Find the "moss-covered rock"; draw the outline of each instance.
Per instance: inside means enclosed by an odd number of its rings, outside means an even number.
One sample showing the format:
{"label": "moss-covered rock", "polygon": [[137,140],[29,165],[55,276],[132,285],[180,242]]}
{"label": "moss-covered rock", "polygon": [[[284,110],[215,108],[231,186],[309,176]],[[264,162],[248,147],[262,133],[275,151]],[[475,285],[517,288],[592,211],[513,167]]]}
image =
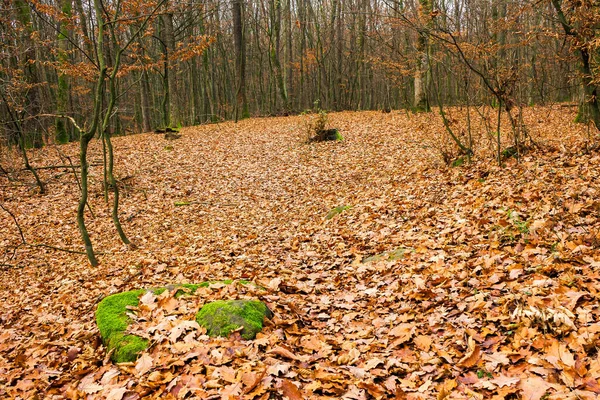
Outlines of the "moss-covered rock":
{"label": "moss-covered rock", "polygon": [[[98,305],[95,316],[102,340],[108,351],[114,350],[111,357],[114,362],[131,362],[136,360],[140,352],[146,349],[149,344],[148,340],[135,335],[126,334],[127,328],[132,321],[127,314],[129,311],[128,307],[137,307],[139,304],[139,298],[148,291],[145,289],[140,289],[107,296]],[[227,284],[231,284],[234,280],[225,280],[223,281],[210,281],[197,284],[184,284],[170,285],[166,287],[150,289],[155,295],[159,295],[166,290],[178,290],[174,297],[178,297],[189,294],[194,294],[199,287],[208,287],[212,284],[220,283]],[[244,280],[238,282],[245,285],[251,282]]]}
{"label": "moss-covered rock", "polygon": [[123,362],[134,361],[139,353],[148,347],[148,341],[138,336],[124,334],[130,322],[130,318],[127,315],[128,307],[136,307],[139,303],[139,298],[145,291],[145,289],[132,291],[115,294],[104,298],[99,304],[96,311],[96,320],[103,342],[109,351],[114,349],[111,359],[115,362]]}
{"label": "moss-covered rock", "polygon": [[221,300],[205,304],[196,315],[196,321],[202,326],[206,328],[209,336],[221,336],[226,337],[232,332],[242,327],[241,334],[242,338],[249,340],[255,338],[256,334],[262,330],[264,318],[271,318],[273,315],[266,305],[260,301],[254,300]]}

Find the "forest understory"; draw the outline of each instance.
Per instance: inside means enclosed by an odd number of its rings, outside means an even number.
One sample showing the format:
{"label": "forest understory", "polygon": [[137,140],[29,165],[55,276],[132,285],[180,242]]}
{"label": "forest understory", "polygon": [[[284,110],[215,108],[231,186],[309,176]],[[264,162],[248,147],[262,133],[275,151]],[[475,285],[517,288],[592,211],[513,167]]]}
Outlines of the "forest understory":
{"label": "forest understory", "polygon": [[[75,220],[79,190],[71,168],[38,169],[49,193],[39,196],[29,171],[9,171],[12,181],[0,174],[0,264],[0,398],[74,398],[329,399],[596,399],[600,394],[600,293],[600,153],[594,145],[598,134],[573,121],[576,109],[556,106],[524,109],[524,122],[538,146],[498,167],[494,160],[494,138],[474,124],[474,161],[452,168],[441,162],[440,151],[451,148],[438,114],[347,112],[329,114],[329,125],[339,129],[343,142],[307,143],[302,116],[243,120],[181,129],[182,138],[170,141],[151,133],[114,138],[116,171],[121,191],[120,219],[135,248],[122,245],[112,223],[102,188],[101,145],[92,141],[90,204],[94,214],[85,216],[101,265],[92,269],[84,255],[59,251],[39,244],[82,252],[83,248]],[[113,365],[102,345],[94,320],[95,305],[105,296],[127,290],[225,279],[254,281],[266,290],[237,284],[213,285],[191,300],[164,301],[152,310],[131,310],[140,319],[130,328],[154,343],[136,363]],[[213,298],[261,298],[275,314],[255,340],[210,338],[192,322],[196,308]],[[36,167],[63,165],[56,146],[30,151],[30,163]],[[0,164],[20,165],[16,153],[4,152]],[[77,161],[77,143],[57,147]],[[462,111],[450,109],[458,132],[464,124]]]}

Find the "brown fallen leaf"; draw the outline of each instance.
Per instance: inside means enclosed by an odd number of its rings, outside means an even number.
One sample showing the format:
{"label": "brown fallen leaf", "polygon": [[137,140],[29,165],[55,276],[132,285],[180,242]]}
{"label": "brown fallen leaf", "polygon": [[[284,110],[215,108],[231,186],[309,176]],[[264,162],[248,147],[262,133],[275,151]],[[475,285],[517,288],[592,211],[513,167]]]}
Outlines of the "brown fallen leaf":
{"label": "brown fallen leaf", "polygon": [[235,383],[239,381],[237,377],[237,371],[233,368],[226,366],[221,366],[218,370],[220,375],[223,380],[229,383]]}
{"label": "brown fallen leaf", "polygon": [[366,382],[362,381],[364,382],[359,382],[357,385],[359,388],[364,389],[373,397],[378,400],[384,398],[382,397],[386,394],[386,390],[383,387],[372,382]]}
{"label": "brown fallen leaf", "polygon": [[287,379],[283,379],[280,383],[280,387],[283,394],[285,396],[290,400],[302,400],[305,398],[304,397],[296,385],[289,380]]}
{"label": "brown fallen leaf", "polygon": [[260,382],[266,374],[266,369],[264,369],[260,372],[251,372],[253,371],[243,372],[241,380],[245,387],[244,389],[244,393],[248,393],[252,391]]}
{"label": "brown fallen leaf", "polygon": [[390,330],[389,335],[392,336],[396,337],[405,338],[407,339],[411,337],[414,329],[414,324],[406,323],[402,323]]}
{"label": "brown fallen leaf", "polygon": [[240,394],[242,393],[242,385],[239,381],[237,383],[229,385],[223,388],[221,392],[221,399],[224,400],[235,400],[240,398]]}
{"label": "brown fallen leaf", "polygon": [[457,385],[457,381],[453,379],[449,379],[443,382],[443,384],[439,386],[439,391],[437,396],[437,400],[442,400],[446,399],[450,395],[452,391]]}
{"label": "brown fallen leaf", "polygon": [[535,376],[531,376],[527,378],[523,379],[522,378],[519,386],[522,392],[523,398],[525,400],[540,400],[546,393],[550,385],[547,381],[539,377]]}
{"label": "brown fallen leaf", "polygon": [[118,388],[114,388],[109,391],[106,400],[121,400],[125,394],[128,390],[126,387],[122,387]]}
{"label": "brown fallen leaf", "polygon": [[426,335],[417,335],[413,340],[414,343],[417,348],[423,351],[429,351],[430,347],[431,347],[432,341],[431,337]]}
{"label": "brown fallen leaf", "polygon": [[589,378],[584,381],[584,385],[585,389],[593,392],[597,394],[600,394],[600,386],[598,379],[590,378]]}
{"label": "brown fallen leaf", "polygon": [[137,373],[137,377],[143,375],[149,371],[153,368],[154,362],[153,358],[148,354],[147,353],[143,353],[138,359],[136,363],[135,369]]}
{"label": "brown fallen leaf", "polygon": [[269,354],[275,354],[291,360],[299,360],[299,357],[298,357],[290,351],[282,347],[278,346],[268,351]]}
{"label": "brown fallen leaf", "polygon": [[476,343],[472,337],[469,337],[468,342],[468,350],[466,354],[460,359],[457,365],[461,367],[469,368],[477,364],[481,356],[481,351],[480,346]]}
{"label": "brown fallen leaf", "polygon": [[489,381],[496,385],[500,388],[501,388],[505,386],[512,386],[520,382],[521,379],[518,377],[511,377],[504,375],[500,375]]}

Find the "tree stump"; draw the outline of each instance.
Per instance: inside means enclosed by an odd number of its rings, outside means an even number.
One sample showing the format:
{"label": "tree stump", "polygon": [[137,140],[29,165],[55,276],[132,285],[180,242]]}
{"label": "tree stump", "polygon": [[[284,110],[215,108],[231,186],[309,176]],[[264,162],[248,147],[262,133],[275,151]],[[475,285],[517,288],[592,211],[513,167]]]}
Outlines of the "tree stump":
{"label": "tree stump", "polygon": [[335,141],[340,141],[344,139],[337,129],[333,128],[335,129],[325,129],[317,131],[317,135],[313,137],[309,140],[312,142]]}

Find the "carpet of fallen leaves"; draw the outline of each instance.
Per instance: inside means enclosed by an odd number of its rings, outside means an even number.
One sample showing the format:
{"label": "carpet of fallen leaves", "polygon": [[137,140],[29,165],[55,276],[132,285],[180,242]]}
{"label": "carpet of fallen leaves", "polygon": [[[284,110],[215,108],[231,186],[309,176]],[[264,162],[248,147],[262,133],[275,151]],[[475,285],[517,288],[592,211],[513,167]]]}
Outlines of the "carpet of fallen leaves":
{"label": "carpet of fallen leaves", "polygon": [[[93,269],[82,255],[58,251],[38,244],[82,251],[74,217],[79,189],[69,168],[39,170],[49,194],[37,195],[27,171],[13,172],[14,182],[0,175],[2,205],[16,216],[28,245],[22,245],[18,229],[9,214],[0,209],[0,398],[107,398],[112,400],[146,398],[256,399],[592,399],[600,396],[600,294],[600,153],[588,147],[586,126],[572,124],[573,110],[559,107],[525,110],[525,121],[539,148],[498,168],[491,159],[489,137],[479,136],[481,158],[457,168],[441,166],[434,144],[445,131],[438,116],[371,112],[331,114],[329,123],[346,137],[341,143],[305,144],[302,117],[256,119],[182,129],[182,139],[167,142],[161,135],[145,134],[114,138],[117,172],[122,194],[120,214],[125,230],[137,247],[132,249],[119,243],[102,190],[101,146],[95,143],[91,152],[91,213],[87,215],[90,232],[102,265]],[[158,297],[146,296],[132,316],[131,332],[150,338],[153,346],[134,364],[112,365],[94,323],[95,306],[104,296],[121,291],[229,278],[251,280],[264,287],[215,284],[194,296],[175,299],[170,291]],[[194,313],[204,302],[219,298],[262,298],[276,315],[254,341],[244,341],[235,333],[229,338],[209,338],[194,321]],[[55,146],[29,153],[35,167],[65,164]],[[77,144],[58,148],[77,162]]]}

